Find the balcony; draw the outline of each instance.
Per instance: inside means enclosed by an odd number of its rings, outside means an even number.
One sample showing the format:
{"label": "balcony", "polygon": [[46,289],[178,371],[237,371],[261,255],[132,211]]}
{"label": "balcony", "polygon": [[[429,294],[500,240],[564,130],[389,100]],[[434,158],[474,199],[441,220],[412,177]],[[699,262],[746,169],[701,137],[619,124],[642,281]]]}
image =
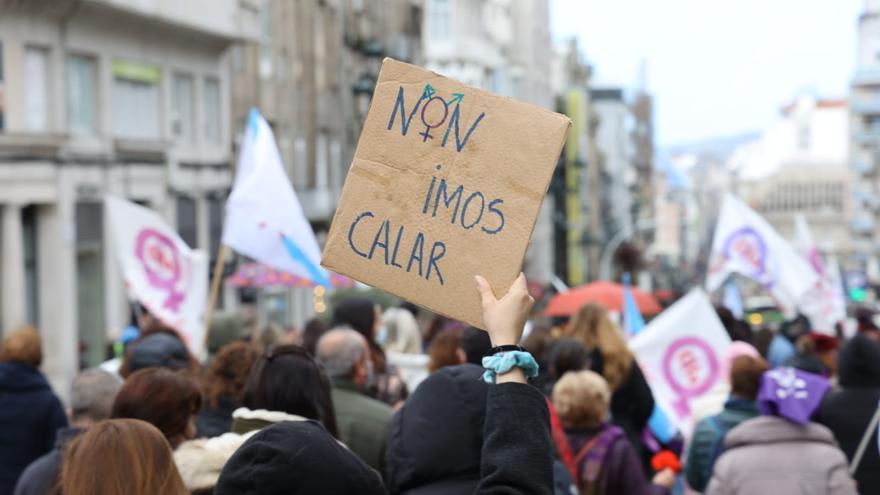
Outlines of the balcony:
{"label": "balcony", "polygon": [[875,85],[880,84],[880,67],[875,67],[871,68],[862,68],[857,70],[854,76],[852,84],[855,86],[866,85]]}
{"label": "balcony", "polygon": [[880,142],[880,127],[866,127],[860,130],[856,130],[853,134],[854,140],[859,143]]}
{"label": "balcony", "polygon": [[332,190],[324,188],[306,189],[297,192],[304,213],[308,220],[314,222],[329,222],[335,210],[338,197]]}
{"label": "balcony", "polygon": [[850,107],[852,112],[860,114],[880,114],[880,97],[855,97],[850,102]]}
{"label": "balcony", "polygon": [[853,233],[860,234],[871,234],[874,230],[875,222],[872,216],[866,215],[861,215],[857,217],[852,219],[850,223],[850,229]]}
{"label": "balcony", "polygon": [[875,170],[873,163],[868,161],[859,160],[851,163],[851,170],[857,174],[864,176],[873,174]]}

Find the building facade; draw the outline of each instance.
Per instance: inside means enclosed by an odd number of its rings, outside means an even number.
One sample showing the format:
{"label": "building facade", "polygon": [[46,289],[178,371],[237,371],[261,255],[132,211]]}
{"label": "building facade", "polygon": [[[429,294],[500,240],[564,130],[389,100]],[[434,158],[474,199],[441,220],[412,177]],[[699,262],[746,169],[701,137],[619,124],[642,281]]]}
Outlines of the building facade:
{"label": "building facade", "polygon": [[820,251],[846,260],[855,252],[856,246],[852,241],[853,198],[871,198],[861,187],[871,187],[871,183],[852,180],[852,173],[849,166],[850,120],[846,101],[821,99],[810,96],[801,96],[782,110],[779,120],[763,132],[758,140],[740,146],[732,155],[729,167],[736,172],[738,193],[761,213],[785,238],[792,239],[794,232],[795,216],[802,213],[807,220]]}
{"label": "building facade", "polygon": [[858,21],[858,36],[856,70],[852,82],[849,106],[850,114],[850,134],[851,150],[849,161],[853,176],[852,191],[853,210],[850,225],[854,249],[860,258],[862,268],[875,263],[880,252],[880,237],[877,233],[878,217],[880,213],[880,0],[866,0],[865,8]]}
{"label": "building facade", "polygon": [[25,324],[38,326],[44,338],[44,369],[58,392],[66,397],[69,381],[81,365],[94,365],[106,358],[107,344],[131,319],[121,276],[106,232],[102,198],[106,192],[125,197],[159,211],[191,246],[216,254],[222,225],[223,204],[231,183],[229,84],[226,56],[228,46],[256,28],[256,11],[246,1],[224,0],[169,2],[154,0],[5,0],[0,2],[0,233],[0,322],[5,332]]}
{"label": "building facade", "polygon": [[[426,0],[423,25],[424,63],[427,68],[466,84],[525,101],[547,109],[554,109],[551,75],[552,48],[549,24],[549,2],[545,0]],[[524,264],[524,270],[530,281],[547,285],[553,278],[554,235],[552,198],[548,195],[539,214]]]}
{"label": "building facade", "polygon": [[[231,50],[230,58],[234,133],[237,138],[243,134],[247,114],[252,107],[258,108],[273,128],[285,168],[319,241],[323,242],[339,198],[344,180],[350,165],[383,58],[388,57],[416,64],[422,63],[421,35],[423,0],[255,0],[259,13],[259,35],[257,39],[240,43]],[[322,308],[309,289],[263,290],[261,315],[282,325],[301,325]]]}

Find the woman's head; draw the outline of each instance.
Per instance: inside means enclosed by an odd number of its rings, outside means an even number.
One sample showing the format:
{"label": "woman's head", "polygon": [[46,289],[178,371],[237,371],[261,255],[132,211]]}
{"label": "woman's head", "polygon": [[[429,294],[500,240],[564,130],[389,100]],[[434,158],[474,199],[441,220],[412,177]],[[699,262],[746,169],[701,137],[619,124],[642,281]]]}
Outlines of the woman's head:
{"label": "woman's head", "polygon": [[330,327],[347,326],[362,334],[366,338],[368,342],[373,342],[378,323],[376,304],[368,299],[358,298],[354,298],[345,300],[335,307],[333,314],[333,322]]}
{"label": "woman's head", "polygon": [[739,398],[747,400],[755,400],[757,396],[760,386],[762,374],[768,370],[768,365],[762,358],[753,356],[743,355],[732,359],[730,366],[730,374],[731,394]]}
{"label": "woman's head", "polygon": [[193,377],[187,371],[175,371],[164,368],[147,368],[131,374],[121,388],[114,402],[111,414],[112,418],[130,418],[143,420],[157,427],[164,435],[174,449],[184,441],[195,437],[194,415],[199,411],[201,404],[201,392]]}
{"label": "woman's head", "polygon": [[[422,351],[420,343],[421,337],[417,320],[409,310],[401,308],[389,308],[382,316],[382,321],[387,333],[384,341],[382,344],[386,350],[399,352],[416,354]],[[417,336],[417,339],[408,339],[407,336]]]}
{"label": "woman's head", "polygon": [[552,394],[552,400],[563,426],[567,429],[575,429],[594,428],[599,426],[608,419],[611,393],[607,383],[601,375],[588,370],[565,373],[555,384]]}
{"label": "woman's head", "polygon": [[602,356],[603,364],[602,375],[607,381],[612,391],[617,389],[628,377],[632,364],[633,358],[621,334],[609,318],[607,312],[603,307],[593,303],[589,303],[580,308],[569,325],[569,335],[578,341],[591,351],[598,349]]}
{"label": "woman's head", "polygon": [[429,372],[432,373],[444,367],[457,365],[466,362],[466,356],[462,346],[462,336],[461,332],[454,330],[446,330],[436,337],[432,343],[429,352],[430,357],[429,366]]}
{"label": "woman's head", "polygon": [[15,331],[4,338],[0,347],[0,362],[12,362],[27,365],[37,369],[41,364],[43,358],[41,337],[36,329],[32,327],[26,327]]}
{"label": "woman's head", "polygon": [[233,342],[221,348],[211,363],[204,378],[204,394],[211,407],[219,407],[219,401],[222,397],[239,401],[251,368],[258,357],[257,351],[250,345],[244,342]]}
{"label": "woman's head", "polygon": [[166,439],[156,427],[146,422],[135,419],[116,419],[99,422],[73,441],[65,448],[61,477],[61,491],[66,495],[91,495],[95,494],[118,495],[184,495],[188,494],[175,465],[170,447]]}
{"label": "woman's head", "polygon": [[578,371],[589,369],[590,363],[590,353],[580,341],[570,337],[562,337],[555,342],[551,347],[549,353],[549,371],[552,378],[557,379],[570,371]]}
{"label": "woman's head", "polygon": [[301,347],[287,344],[274,346],[263,353],[253,366],[246,382],[242,397],[242,405],[252,410],[259,409],[282,412],[320,421],[328,431],[336,437],[338,433],[330,391],[331,387],[327,375],[307,351]]}

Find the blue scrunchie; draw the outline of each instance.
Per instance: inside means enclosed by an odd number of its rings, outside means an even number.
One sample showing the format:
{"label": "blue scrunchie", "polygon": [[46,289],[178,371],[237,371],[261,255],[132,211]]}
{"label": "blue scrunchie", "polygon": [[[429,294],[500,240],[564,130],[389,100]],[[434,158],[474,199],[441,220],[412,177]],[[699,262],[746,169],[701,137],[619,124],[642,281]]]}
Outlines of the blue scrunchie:
{"label": "blue scrunchie", "polygon": [[503,352],[482,358],[482,364],[486,371],[483,373],[483,380],[487,383],[494,384],[497,375],[506,373],[515,367],[521,368],[527,378],[532,378],[538,376],[539,370],[539,366],[533,357],[529,352],[517,351],[511,351],[509,352]]}

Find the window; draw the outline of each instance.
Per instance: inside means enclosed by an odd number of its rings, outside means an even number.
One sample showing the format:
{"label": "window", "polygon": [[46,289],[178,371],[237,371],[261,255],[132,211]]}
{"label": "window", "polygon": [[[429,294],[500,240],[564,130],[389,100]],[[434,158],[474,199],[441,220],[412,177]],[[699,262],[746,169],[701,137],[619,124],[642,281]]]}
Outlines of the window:
{"label": "window", "polygon": [[194,199],[184,196],[177,197],[177,230],[180,236],[190,248],[197,248],[197,231],[196,204]]}
{"label": "window", "polygon": [[187,142],[194,142],[194,126],[195,114],[193,92],[194,94],[193,81],[192,75],[174,74],[173,78],[172,93],[172,109],[171,113],[172,127],[172,134],[178,141]]}
{"label": "window", "polygon": [[68,127],[70,132],[77,133],[94,133],[96,129],[97,100],[96,95],[96,64],[94,59],[82,56],[72,55],[67,58],[67,86],[66,90]]}
{"label": "window", "polygon": [[27,47],[25,52],[24,65],[25,97],[25,124],[27,129],[31,131],[46,131],[49,126],[49,71],[48,50],[36,47]]}
{"label": "window", "polygon": [[218,80],[214,78],[206,78],[204,82],[204,107],[205,131],[205,137],[208,142],[215,144],[221,144],[223,128],[222,122],[221,101],[220,89]]}
{"label": "window", "polygon": [[29,205],[21,210],[24,267],[25,277],[26,321],[34,326],[39,326],[39,302],[38,269],[37,261],[38,253],[37,218],[37,206]]}
{"label": "window", "polygon": [[0,132],[5,128],[4,111],[4,83],[3,60],[4,62],[3,53],[3,45],[0,41]]}
{"label": "window", "polygon": [[81,364],[85,366],[95,366],[106,359],[106,327],[104,318],[105,300],[103,242],[103,208],[100,202],[85,201],[75,203],[75,228],[77,283],[77,324],[80,347],[82,351]]}
{"label": "window", "polygon": [[260,13],[260,44],[259,67],[259,73],[262,78],[271,78],[273,71],[272,46],[271,26],[272,14],[270,1],[264,1]]}
{"label": "window", "polygon": [[451,36],[452,0],[431,0],[431,7],[429,17],[429,31],[432,38],[440,40],[449,39]]}
{"label": "window", "polygon": [[118,60],[113,62],[113,121],[115,134],[121,137],[145,139],[157,139],[161,137],[160,124],[160,103],[158,86],[161,72],[157,66]]}

